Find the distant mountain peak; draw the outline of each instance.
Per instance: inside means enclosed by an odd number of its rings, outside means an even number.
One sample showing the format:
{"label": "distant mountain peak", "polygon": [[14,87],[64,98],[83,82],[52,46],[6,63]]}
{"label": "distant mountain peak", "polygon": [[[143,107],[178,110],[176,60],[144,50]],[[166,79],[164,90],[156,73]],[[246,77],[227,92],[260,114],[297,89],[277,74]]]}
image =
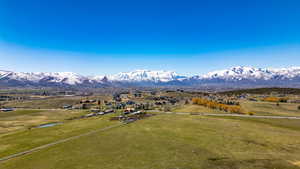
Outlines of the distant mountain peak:
{"label": "distant mountain peak", "polygon": [[251,80],[266,80],[275,79],[279,77],[284,78],[289,78],[293,77],[300,76],[300,67],[283,68],[277,69],[270,69],[264,68],[266,69],[259,68],[240,66],[236,66],[238,67],[233,67],[229,69],[220,70],[211,72],[205,75],[200,76],[200,78],[205,79],[211,79],[215,78],[229,80],[240,80],[244,79]]}
{"label": "distant mountain peak", "polygon": [[137,82],[145,81],[160,82],[166,82],[176,80],[183,77],[174,72],[170,71],[160,70],[150,71],[152,70],[134,70],[136,71],[128,72],[122,72],[115,75],[109,76],[108,79],[114,81],[118,81]]}

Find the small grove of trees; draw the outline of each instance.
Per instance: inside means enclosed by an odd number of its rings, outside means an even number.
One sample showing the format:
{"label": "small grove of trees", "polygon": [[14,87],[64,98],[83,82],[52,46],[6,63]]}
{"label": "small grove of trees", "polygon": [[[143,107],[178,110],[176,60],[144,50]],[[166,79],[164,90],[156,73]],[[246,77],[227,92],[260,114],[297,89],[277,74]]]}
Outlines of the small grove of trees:
{"label": "small grove of trees", "polygon": [[247,115],[255,115],[255,112],[247,112]]}
{"label": "small grove of trees", "polygon": [[298,110],[300,110],[300,104],[298,107]]}
{"label": "small grove of trees", "polygon": [[218,109],[226,112],[235,113],[242,113],[241,106],[237,105],[228,105],[220,103],[219,103],[215,101],[210,100],[201,98],[193,98],[192,101],[193,104],[201,105],[212,109]]}
{"label": "small grove of trees", "polygon": [[89,108],[88,104],[82,104],[82,109],[88,109]]}
{"label": "small grove of trees", "polygon": [[263,98],[262,101],[275,102],[287,102],[288,98],[284,98],[274,97],[265,97],[267,98]]}
{"label": "small grove of trees", "polygon": [[185,100],[185,104],[189,104],[189,100]]}
{"label": "small grove of trees", "polygon": [[172,110],[171,109],[169,106],[165,106],[163,109],[164,112],[168,112]]}

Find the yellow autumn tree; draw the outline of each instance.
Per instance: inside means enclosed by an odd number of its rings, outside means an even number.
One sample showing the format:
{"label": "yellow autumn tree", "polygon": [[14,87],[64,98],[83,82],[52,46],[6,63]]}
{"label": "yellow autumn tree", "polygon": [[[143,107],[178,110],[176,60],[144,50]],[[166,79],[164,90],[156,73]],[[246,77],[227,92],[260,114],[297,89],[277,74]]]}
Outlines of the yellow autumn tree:
{"label": "yellow autumn tree", "polygon": [[213,109],[218,109],[222,111],[233,113],[242,113],[241,107],[238,105],[230,105],[219,103],[215,101],[210,100],[201,98],[193,98],[192,101],[193,104],[195,104],[207,107]]}

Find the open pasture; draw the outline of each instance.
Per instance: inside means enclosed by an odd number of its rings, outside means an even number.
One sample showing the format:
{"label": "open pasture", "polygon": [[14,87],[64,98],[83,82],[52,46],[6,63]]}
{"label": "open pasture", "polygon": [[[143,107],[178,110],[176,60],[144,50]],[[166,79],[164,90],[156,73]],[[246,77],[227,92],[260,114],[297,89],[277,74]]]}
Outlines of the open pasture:
{"label": "open pasture", "polygon": [[[142,120],[117,128],[76,139],[69,142],[62,143],[36,152],[0,163],[0,168],[7,169],[23,169],[42,168],[47,169],[74,168],[78,169],[85,168],[105,168],[113,169],[122,168],[126,169],[137,168],[146,169],[157,168],[204,169],[209,168],[232,169],[297,169],[300,159],[300,131],[298,127],[292,128],[278,125],[274,125],[267,122],[256,121],[225,118],[219,118],[190,115],[183,115],[165,114],[155,116]],[[85,128],[85,125],[101,127],[101,124],[107,124],[108,121],[96,118],[88,120],[81,120],[68,124],[77,126],[77,133],[81,132],[80,128]],[[34,133],[29,134],[27,130],[26,132],[10,136],[6,136],[3,142],[13,144],[14,140],[30,139],[35,140],[43,137],[36,137]],[[36,132],[40,134],[47,130],[50,138],[52,134],[58,135],[58,132],[65,133],[63,125],[45,129],[37,129]],[[1,141],[2,151],[8,146]],[[296,122],[290,125],[299,126]],[[15,142],[17,145],[22,143]],[[278,123],[286,123],[282,121]]]}

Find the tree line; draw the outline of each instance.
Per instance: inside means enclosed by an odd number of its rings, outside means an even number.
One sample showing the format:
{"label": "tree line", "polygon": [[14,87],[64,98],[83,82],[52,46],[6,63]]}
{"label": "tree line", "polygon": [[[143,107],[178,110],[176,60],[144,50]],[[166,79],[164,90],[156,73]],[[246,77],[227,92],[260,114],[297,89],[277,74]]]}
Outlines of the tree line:
{"label": "tree line", "polygon": [[282,98],[278,97],[265,97],[267,98],[263,98],[262,101],[275,102],[287,102],[288,100],[288,98],[286,98],[280,97]]}
{"label": "tree line", "polygon": [[216,109],[227,112],[234,113],[243,113],[240,105],[229,105],[225,104],[210,100],[202,98],[193,98],[192,101],[193,104],[195,104],[207,107],[212,109]]}

